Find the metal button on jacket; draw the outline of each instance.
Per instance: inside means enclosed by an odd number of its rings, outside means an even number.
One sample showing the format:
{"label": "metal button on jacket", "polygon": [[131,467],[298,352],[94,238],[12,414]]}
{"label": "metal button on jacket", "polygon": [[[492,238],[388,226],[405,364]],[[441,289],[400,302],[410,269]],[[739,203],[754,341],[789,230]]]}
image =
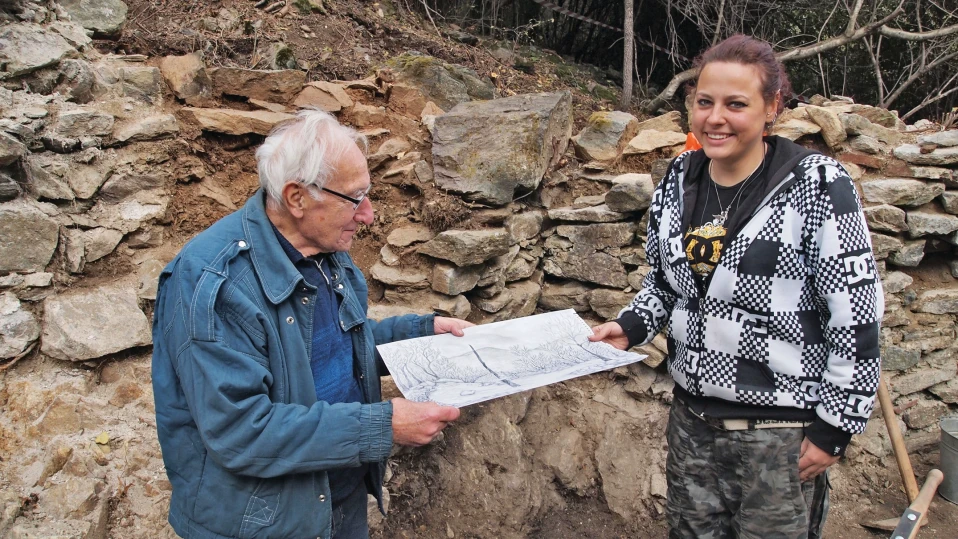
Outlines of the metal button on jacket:
{"label": "metal button on jacket", "polygon": [[286,318],[286,322],[289,324],[293,324],[295,320],[293,319],[295,318],[291,317],[292,316]]}

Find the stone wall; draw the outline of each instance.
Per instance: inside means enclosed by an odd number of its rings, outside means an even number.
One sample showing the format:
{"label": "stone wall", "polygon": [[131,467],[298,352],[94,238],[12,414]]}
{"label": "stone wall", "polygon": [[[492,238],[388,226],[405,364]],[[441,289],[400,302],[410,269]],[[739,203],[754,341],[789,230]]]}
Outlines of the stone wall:
{"label": "stone wall", "polygon": [[[568,93],[534,94],[491,100],[495,89],[473,71],[412,53],[396,59],[368,80],[308,82],[302,70],[261,71],[205,65],[201,54],[162,58],[99,55],[91,46],[91,35],[116,32],[96,21],[71,20],[67,8],[49,4],[0,29],[0,359],[4,361],[0,378],[0,536],[156,537],[170,534],[164,517],[169,491],[155,437],[149,368],[150,318],[158,273],[182,242],[170,240],[174,198],[187,183],[226,209],[241,204],[210,176],[190,141],[213,134],[256,141],[300,107],[318,106],[363,131],[371,140],[369,160],[383,217],[372,228],[379,255],[365,270],[376,286],[369,315],[379,317],[406,312],[439,312],[484,323],[572,307],[591,323],[612,319],[638,289],[645,274],[645,211],[665,165],[686,140],[678,112],[641,122],[625,112],[596,112],[573,137],[572,98]],[[432,503],[434,517],[454,535],[462,524],[481,536],[524,537],[542,516],[566,507],[569,494],[598,500],[629,524],[662,514],[664,495],[664,420],[672,384],[661,367],[666,347],[661,335],[640,350],[649,356],[645,363],[468,408],[463,418],[434,448],[397,453],[387,489],[407,495],[406,510]],[[785,112],[774,132],[825,149],[846,165],[860,189],[883,279],[887,305],[882,334],[883,366],[912,451],[935,450],[938,418],[953,412],[957,401],[955,320],[958,309],[958,179],[958,131],[942,132],[928,121],[906,126],[893,113],[839,99],[814,99],[812,104]],[[865,435],[856,437],[847,457],[852,464],[886,458],[891,450],[880,419],[874,416]],[[421,470],[435,473],[428,485]]]}

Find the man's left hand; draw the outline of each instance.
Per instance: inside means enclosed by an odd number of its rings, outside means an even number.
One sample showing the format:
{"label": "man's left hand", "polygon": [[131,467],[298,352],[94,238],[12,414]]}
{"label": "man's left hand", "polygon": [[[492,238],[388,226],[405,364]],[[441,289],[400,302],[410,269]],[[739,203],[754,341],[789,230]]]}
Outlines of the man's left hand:
{"label": "man's left hand", "polygon": [[804,482],[810,480],[822,473],[829,467],[839,460],[840,456],[833,456],[820,449],[815,445],[806,437],[801,444],[799,464],[800,481]]}
{"label": "man's left hand", "polygon": [[436,316],[434,317],[434,333],[437,334],[451,333],[459,338],[464,335],[463,329],[474,326],[474,324],[460,319]]}

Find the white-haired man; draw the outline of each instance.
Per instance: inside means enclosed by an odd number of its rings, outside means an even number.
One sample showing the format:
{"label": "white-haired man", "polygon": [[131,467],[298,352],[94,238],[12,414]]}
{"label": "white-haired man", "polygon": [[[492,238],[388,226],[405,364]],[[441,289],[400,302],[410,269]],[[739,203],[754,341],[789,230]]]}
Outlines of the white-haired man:
{"label": "white-haired man", "polygon": [[413,446],[427,443],[460,414],[456,408],[397,399],[381,403],[379,376],[387,371],[375,354],[375,344],[436,333],[460,334],[470,323],[449,317],[407,315],[377,322],[366,318],[368,286],[347,253],[358,226],[373,222],[373,209],[368,197],[370,178],[363,150],[366,139],[325,112],[309,110],[273,131],[256,153],[261,187],[241,209],[219,221],[188,243],[161,275],[154,317],[153,379],[159,440],[172,489],[169,520],[177,534],[186,538],[368,538],[366,492],[380,498],[385,461],[393,443]]}

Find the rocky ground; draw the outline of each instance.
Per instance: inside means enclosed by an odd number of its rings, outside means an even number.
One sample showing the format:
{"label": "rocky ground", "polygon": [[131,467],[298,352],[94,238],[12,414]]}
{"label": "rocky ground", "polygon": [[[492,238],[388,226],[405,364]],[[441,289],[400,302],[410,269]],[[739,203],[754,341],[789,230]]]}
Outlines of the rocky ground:
{"label": "rocky ground", "polygon": [[[94,17],[65,0],[58,4],[22,2],[7,11],[0,37],[0,349],[0,535],[15,537],[169,537],[165,514],[169,491],[156,441],[149,366],[149,324],[157,272],[189,238],[245,201],[257,186],[252,150],[270,127],[301,105],[320,106],[369,135],[377,221],[360,234],[352,255],[370,277],[371,314],[436,310],[485,322],[572,307],[591,323],[610,318],[630,298],[645,272],[643,214],[662,168],[685,140],[682,115],[675,112],[641,122],[631,114],[613,113],[599,71],[520,44],[483,42],[449,25],[437,30],[395,3],[295,1],[289,4],[225,1],[200,4],[155,0],[102,0],[105,11]],[[438,443],[423,449],[396,451],[387,482],[390,517],[373,521],[376,537],[664,537],[664,427],[672,385],[662,366],[662,336],[645,348],[646,362],[469,407]],[[775,132],[839,157],[859,183],[886,292],[882,361],[916,472],[921,478],[938,461],[938,418],[955,412],[958,210],[956,135],[924,121],[907,127],[891,113],[839,99],[814,98],[812,105],[785,112]],[[907,504],[884,426],[877,412],[832,475],[833,504],[826,537],[878,537],[857,524],[898,515]],[[922,537],[951,537],[958,522],[958,508],[938,498]],[[399,394],[387,380],[387,396]]]}

